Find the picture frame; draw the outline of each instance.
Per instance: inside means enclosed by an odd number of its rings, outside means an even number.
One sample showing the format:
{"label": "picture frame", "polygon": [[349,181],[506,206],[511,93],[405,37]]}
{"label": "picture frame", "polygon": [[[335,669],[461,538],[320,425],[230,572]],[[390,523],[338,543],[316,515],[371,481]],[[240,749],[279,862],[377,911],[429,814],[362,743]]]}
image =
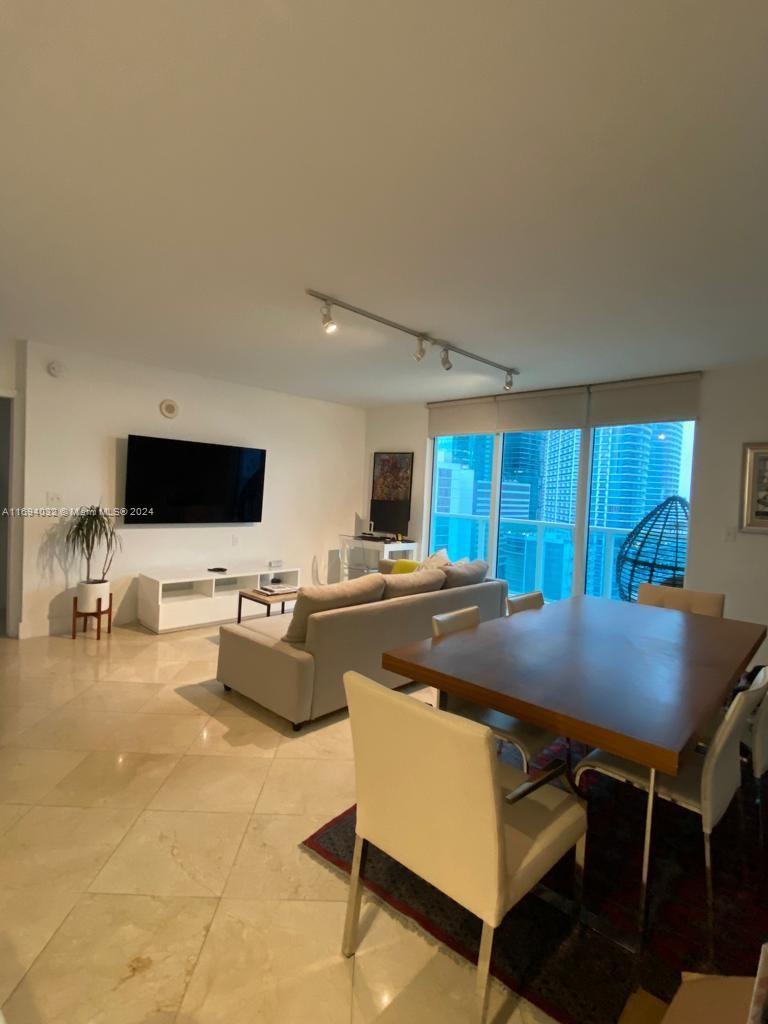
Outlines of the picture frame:
{"label": "picture frame", "polygon": [[743,445],[742,519],[740,528],[744,532],[763,533],[768,534],[768,441],[763,442],[748,442]]}
{"label": "picture frame", "polygon": [[380,452],[373,453],[373,467],[370,512],[370,519],[376,532],[398,536],[406,534],[409,526],[412,488],[414,452]]}

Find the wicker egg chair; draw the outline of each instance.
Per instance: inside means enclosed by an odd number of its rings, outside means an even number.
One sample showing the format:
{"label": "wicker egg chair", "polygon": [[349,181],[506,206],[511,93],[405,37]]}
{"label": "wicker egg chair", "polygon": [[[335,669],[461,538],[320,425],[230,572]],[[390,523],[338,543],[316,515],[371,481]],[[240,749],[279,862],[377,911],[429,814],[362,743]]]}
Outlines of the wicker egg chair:
{"label": "wicker egg chair", "polygon": [[616,561],[616,574],[620,596],[623,601],[636,601],[638,588],[641,583],[648,583],[683,587],[687,551],[689,504],[683,497],[673,496],[664,500],[650,511],[633,529],[623,542],[619,550]]}

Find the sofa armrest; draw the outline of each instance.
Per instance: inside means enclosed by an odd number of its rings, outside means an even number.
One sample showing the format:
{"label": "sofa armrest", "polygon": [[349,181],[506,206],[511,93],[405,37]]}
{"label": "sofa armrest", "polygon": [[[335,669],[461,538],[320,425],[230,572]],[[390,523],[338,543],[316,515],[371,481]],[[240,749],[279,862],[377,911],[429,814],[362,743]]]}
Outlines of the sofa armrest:
{"label": "sofa armrest", "polygon": [[241,625],[227,625],[220,628],[220,642],[216,677],[218,681],[292,722],[298,724],[309,720],[312,701],[314,674],[314,658],[310,653],[280,639]]}

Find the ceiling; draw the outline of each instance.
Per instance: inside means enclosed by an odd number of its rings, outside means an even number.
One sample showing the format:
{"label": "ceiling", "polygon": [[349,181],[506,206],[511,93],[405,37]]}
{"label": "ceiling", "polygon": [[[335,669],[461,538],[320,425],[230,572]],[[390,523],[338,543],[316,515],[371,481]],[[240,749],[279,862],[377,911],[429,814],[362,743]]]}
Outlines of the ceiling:
{"label": "ceiling", "polygon": [[321,333],[319,304],[303,294],[311,286],[519,368],[518,387],[530,388],[708,367],[752,358],[768,351],[768,5],[762,0],[642,0],[642,4],[602,0],[416,0],[99,0],[5,0],[0,18],[0,333],[357,405],[457,397],[502,390],[503,376],[456,357],[452,372],[442,371],[435,351],[419,366],[412,361],[413,339],[339,311],[336,336]]}

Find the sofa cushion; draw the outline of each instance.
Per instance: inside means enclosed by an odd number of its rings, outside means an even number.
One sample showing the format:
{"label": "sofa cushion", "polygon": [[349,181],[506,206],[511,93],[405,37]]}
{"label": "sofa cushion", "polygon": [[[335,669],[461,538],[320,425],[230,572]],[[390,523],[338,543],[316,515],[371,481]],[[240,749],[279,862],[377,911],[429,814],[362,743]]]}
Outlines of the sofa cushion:
{"label": "sofa cushion", "polygon": [[399,597],[415,594],[431,592],[439,590],[444,586],[446,578],[444,572],[439,569],[435,569],[405,574],[396,574],[385,576],[384,599]]}
{"label": "sofa cushion", "polygon": [[302,643],[306,641],[307,621],[312,613],[378,601],[382,598],[385,584],[383,574],[373,573],[355,579],[333,584],[300,588],[294,609],[292,618],[284,637],[288,643]]}
{"label": "sofa cushion", "polygon": [[446,565],[441,570],[446,577],[445,590],[480,583],[485,580],[489,567],[488,563],[482,560],[476,560],[458,565]]}

